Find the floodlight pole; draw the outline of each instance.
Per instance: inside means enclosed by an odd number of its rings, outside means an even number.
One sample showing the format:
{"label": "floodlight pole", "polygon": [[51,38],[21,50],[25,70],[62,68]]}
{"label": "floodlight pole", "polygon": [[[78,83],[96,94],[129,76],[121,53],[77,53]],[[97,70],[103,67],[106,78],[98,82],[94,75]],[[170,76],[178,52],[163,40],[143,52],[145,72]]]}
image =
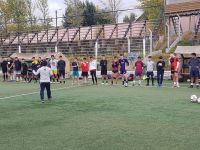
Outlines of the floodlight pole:
{"label": "floodlight pole", "polygon": [[180,40],[181,34],[181,24],[180,15],[178,13],[177,15],[179,19],[179,30],[178,35]]}
{"label": "floodlight pole", "polygon": [[18,48],[18,52],[21,53],[21,45],[19,45]]}
{"label": "floodlight pole", "polygon": [[153,48],[153,34],[151,30],[149,28],[150,35],[149,40],[150,38],[150,54],[152,54]]}
{"label": "floodlight pole", "polygon": [[57,43],[58,41],[58,35],[59,37],[58,28],[58,11],[63,9],[59,9],[55,11],[56,19],[56,25],[57,35],[56,33],[57,37]]}
{"label": "floodlight pole", "polygon": [[167,53],[169,51],[170,45],[170,30],[169,25],[170,24],[166,23],[167,29]]}
{"label": "floodlight pole", "polygon": [[143,41],[143,58],[145,58],[146,54],[146,40],[144,36]]}
{"label": "floodlight pole", "polygon": [[58,26],[58,10],[55,11],[56,15],[56,30]]}
{"label": "floodlight pole", "polygon": [[130,42],[130,38],[129,37],[127,38],[128,44],[128,53],[131,53]]}
{"label": "floodlight pole", "polygon": [[98,38],[95,43],[95,57],[97,60],[98,56]]}
{"label": "floodlight pole", "polygon": [[58,48],[56,44],[55,49],[55,53],[59,52],[58,51]]}

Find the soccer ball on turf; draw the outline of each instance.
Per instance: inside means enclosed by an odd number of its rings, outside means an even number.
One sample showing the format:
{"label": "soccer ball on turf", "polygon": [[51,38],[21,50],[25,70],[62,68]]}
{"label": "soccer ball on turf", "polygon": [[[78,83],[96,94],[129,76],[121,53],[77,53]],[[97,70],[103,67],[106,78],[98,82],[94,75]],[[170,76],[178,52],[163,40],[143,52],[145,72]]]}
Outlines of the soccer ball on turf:
{"label": "soccer ball on turf", "polygon": [[197,101],[198,104],[200,104],[200,98],[198,98]]}
{"label": "soccer ball on turf", "polygon": [[196,95],[191,95],[191,102],[195,103],[195,101],[196,103],[198,99]]}

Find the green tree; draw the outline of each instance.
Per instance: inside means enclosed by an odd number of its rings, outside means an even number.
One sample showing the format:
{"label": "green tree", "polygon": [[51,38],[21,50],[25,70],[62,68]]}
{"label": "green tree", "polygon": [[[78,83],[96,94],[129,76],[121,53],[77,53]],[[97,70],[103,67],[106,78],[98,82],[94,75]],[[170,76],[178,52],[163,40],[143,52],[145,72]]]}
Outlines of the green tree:
{"label": "green tree", "polygon": [[115,23],[115,20],[113,20],[113,16],[109,11],[109,14],[106,10],[102,9],[97,9],[97,12],[95,25],[111,24],[113,24]]}
{"label": "green tree", "polygon": [[66,0],[66,5],[67,7],[64,15],[63,26],[66,27],[70,27],[85,26],[98,25],[110,23],[114,23],[113,19],[112,14],[105,11],[106,10],[99,9],[95,6],[93,2],[89,2],[89,1],[82,2],[78,0],[74,1],[68,0]]}
{"label": "green tree", "polygon": [[96,23],[96,14],[97,12],[96,7],[92,2],[86,1],[84,6],[83,17],[83,26],[88,26],[95,25]]}
{"label": "green tree", "polygon": [[123,19],[124,24],[125,23],[134,22],[136,19],[136,15],[133,13],[131,13],[130,16],[128,16],[126,15]]}
{"label": "green tree", "polygon": [[64,15],[63,26],[66,27],[71,27],[82,26],[83,22],[83,15],[85,4],[79,0],[65,0],[66,10]]}
{"label": "green tree", "polygon": [[149,20],[154,20],[158,18],[161,13],[165,13],[163,12],[164,6],[164,0],[138,0],[140,3],[140,7],[143,9],[145,17]]}
{"label": "green tree", "polygon": [[1,6],[0,6],[2,17],[4,21],[4,25],[6,32],[10,32],[9,33],[18,31],[21,32],[25,31],[27,26],[26,27],[27,22],[26,21],[27,17],[27,13],[26,0],[6,0],[1,2]]}

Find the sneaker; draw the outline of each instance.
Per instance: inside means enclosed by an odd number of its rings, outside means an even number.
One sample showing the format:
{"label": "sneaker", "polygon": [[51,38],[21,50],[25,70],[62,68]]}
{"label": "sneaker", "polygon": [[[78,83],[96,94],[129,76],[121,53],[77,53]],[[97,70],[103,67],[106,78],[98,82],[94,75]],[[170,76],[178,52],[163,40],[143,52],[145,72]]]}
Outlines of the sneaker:
{"label": "sneaker", "polygon": [[177,88],[177,85],[173,85],[172,88]]}
{"label": "sneaker", "polygon": [[104,85],[104,82],[100,83],[103,85]]}
{"label": "sneaker", "polygon": [[42,103],[44,103],[44,100],[41,100]]}
{"label": "sneaker", "polygon": [[157,87],[160,88],[163,86],[160,84],[158,84]]}
{"label": "sneaker", "polygon": [[199,85],[196,85],[196,88],[199,89]]}
{"label": "sneaker", "polygon": [[193,85],[190,85],[189,88],[193,88]]}
{"label": "sneaker", "polygon": [[124,83],[126,84],[123,86],[128,87],[128,83]]}
{"label": "sneaker", "polygon": [[51,102],[52,101],[52,97],[47,99],[49,100],[47,101]]}

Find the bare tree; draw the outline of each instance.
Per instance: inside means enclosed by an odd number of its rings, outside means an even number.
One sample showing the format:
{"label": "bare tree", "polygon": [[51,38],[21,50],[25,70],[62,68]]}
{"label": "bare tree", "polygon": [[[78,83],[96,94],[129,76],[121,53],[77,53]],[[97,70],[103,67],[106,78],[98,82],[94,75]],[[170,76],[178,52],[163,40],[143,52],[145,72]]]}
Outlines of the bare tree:
{"label": "bare tree", "polygon": [[44,27],[48,25],[49,24],[49,20],[47,20],[49,16],[49,11],[48,0],[38,0],[37,4],[38,8],[42,15],[43,23]]}
{"label": "bare tree", "polygon": [[118,22],[119,14],[118,10],[119,10],[122,4],[123,0],[99,0],[100,3],[103,4],[106,9],[112,12],[113,18],[114,18],[116,23]]}
{"label": "bare tree", "polygon": [[26,4],[27,10],[28,18],[30,21],[30,25],[32,26],[34,22],[35,24],[35,21],[33,21],[37,18],[36,17],[34,14],[36,8],[36,4],[34,0],[26,0]]}

